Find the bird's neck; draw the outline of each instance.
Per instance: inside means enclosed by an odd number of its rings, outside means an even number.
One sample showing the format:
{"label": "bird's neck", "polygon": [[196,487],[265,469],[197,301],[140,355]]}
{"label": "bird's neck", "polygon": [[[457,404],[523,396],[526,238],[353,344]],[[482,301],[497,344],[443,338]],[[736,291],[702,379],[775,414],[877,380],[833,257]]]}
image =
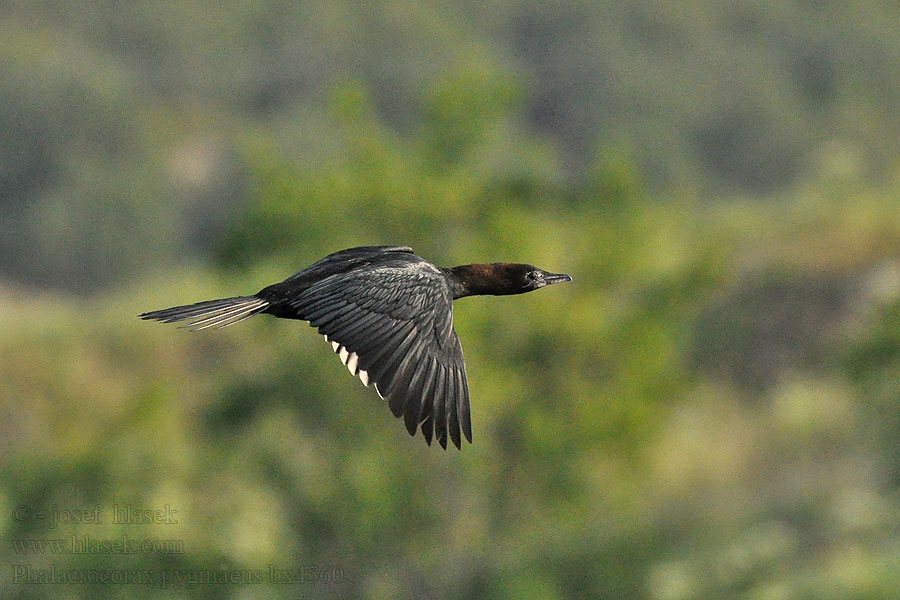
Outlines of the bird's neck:
{"label": "bird's neck", "polygon": [[515,293],[507,269],[507,263],[477,264],[462,265],[443,270],[448,277],[454,299],[476,295],[503,295]]}

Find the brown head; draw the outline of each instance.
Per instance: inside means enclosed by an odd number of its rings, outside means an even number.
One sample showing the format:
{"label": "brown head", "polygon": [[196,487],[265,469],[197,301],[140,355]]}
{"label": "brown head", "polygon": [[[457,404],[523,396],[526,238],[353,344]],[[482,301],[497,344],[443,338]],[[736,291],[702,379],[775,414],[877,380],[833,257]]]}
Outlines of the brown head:
{"label": "brown head", "polygon": [[555,283],[573,281],[569,275],[547,272],[532,265],[513,263],[493,263],[463,265],[444,270],[449,276],[455,299],[473,295],[505,295],[526,293]]}

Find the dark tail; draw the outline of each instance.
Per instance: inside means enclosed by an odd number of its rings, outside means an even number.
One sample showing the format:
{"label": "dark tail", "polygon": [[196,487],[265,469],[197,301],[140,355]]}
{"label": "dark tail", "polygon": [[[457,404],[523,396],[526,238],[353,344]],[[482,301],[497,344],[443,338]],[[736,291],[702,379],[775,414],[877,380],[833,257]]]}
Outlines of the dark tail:
{"label": "dark tail", "polygon": [[145,320],[156,320],[167,323],[189,320],[185,327],[189,327],[194,331],[212,327],[221,328],[244,320],[266,309],[269,303],[255,296],[243,296],[207,301],[143,313],[139,317]]}

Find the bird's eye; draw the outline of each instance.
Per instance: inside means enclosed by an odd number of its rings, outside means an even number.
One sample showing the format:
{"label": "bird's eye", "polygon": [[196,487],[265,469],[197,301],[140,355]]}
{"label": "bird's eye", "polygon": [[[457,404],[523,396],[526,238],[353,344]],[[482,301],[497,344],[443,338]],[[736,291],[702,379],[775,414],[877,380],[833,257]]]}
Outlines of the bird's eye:
{"label": "bird's eye", "polygon": [[537,278],[537,273],[533,271],[531,271],[526,273],[526,279],[529,281],[535,281]]}

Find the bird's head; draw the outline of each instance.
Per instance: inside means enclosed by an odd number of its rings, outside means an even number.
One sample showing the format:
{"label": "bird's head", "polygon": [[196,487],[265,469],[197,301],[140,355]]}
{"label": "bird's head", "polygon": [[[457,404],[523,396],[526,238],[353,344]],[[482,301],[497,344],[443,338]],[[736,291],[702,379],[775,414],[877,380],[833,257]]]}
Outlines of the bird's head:
{"label": "bird's head", "polygon": [[556,283],[573,281],[570,275],[565,274],[548,272],[529,264],[505,264],[506,270],[510,284],[508,293],[523,293],[541,288]]}
{"label": "bird's head", "polygon": [[451,270],[458,283],[458,288],[455,294],[456,298],[475,295],[508,295],[526,293],[555,283],[572,281],[571,277],[566,274],[551,273],[528,264],[508,263],[494,263],[490,264],[474,264],[455,267]]}

